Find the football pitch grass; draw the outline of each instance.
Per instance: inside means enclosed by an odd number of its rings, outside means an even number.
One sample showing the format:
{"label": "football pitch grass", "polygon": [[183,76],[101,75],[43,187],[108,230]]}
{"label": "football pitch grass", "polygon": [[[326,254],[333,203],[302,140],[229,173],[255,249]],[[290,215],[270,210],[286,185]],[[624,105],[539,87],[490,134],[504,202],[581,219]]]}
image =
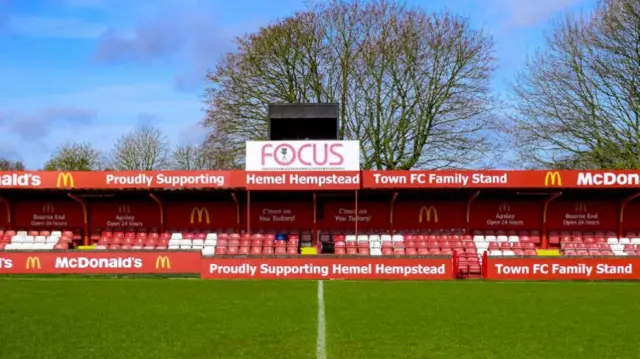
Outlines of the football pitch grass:
{"label": "football pitch grass", "polygon": [[[592,283],[564,282],[506,283],[471,281],[453,282],[365,282],[333,281],[323,282],[321,297],[317,281],[212,281],[160,279],[36,278],[0,278],[0,359],[149,358],[171,359],[252,358],[317,358],[322,355],[328,359],[497,358],[640,358],[637,336],[640,331],[640,283]],[[319,316],[319,300],[324,306]],[[319,328],[324,334],[318,342]]]}

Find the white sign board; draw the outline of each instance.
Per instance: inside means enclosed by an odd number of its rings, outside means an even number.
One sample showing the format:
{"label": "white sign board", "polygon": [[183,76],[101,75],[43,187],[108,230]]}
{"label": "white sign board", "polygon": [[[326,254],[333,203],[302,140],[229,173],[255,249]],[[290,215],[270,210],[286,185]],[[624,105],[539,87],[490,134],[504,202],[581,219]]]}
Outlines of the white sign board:
{"label": "white sign board", "polygon": [[360,147],[358,141],[247,141],[246,146],[246,171],[360,171]]}

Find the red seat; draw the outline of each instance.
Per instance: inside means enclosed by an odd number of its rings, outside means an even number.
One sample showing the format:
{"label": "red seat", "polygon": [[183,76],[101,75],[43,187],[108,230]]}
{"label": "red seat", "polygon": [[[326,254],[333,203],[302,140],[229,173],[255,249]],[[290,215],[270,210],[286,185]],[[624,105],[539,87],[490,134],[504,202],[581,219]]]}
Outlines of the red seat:
{"label": "red seat", "polygon": [[335,252],[333,252],[337,255],[344,255],[345,253],[345,248],[335,248]]}
{"label": "red seat", "polygon": [[239,252],[239,250],[237,246],[231,246],[227,248],[227,253],[225,254],[232,255],[237,255]]}
{"label": "red seat", "polygon": [[429,250],[429,255],[442,255],[442,251],[441,253],[440,249],[434,248],[430,249]]}
{"label": "red seat", "polygon": [[[295,255],[299,254],[298,252],[298,248],[296,247],[287,247],[286,252],[287,255]],[[340,249],[338,248],[335,248],[336,252]],[[343,250],[344,249],[340,248],[341,249]]]}
{"label": "red seat", "polygon": [[414,256],[418,254],[417,249],[415,248],[407,248],[406,251],[406,255],[410,255]]}
{"label": "red seat", "polygon": [[422,248],[418,248],[417,253],[419,255],[428,255],[429,253],[429,249],[421,247]]}
{"label": "red seat", "polygon": [[385,255],[393,255],[394,250],[392,248],[388,248],[389,247],[385,248],[382,248],[382,254]]}
{"label": "red seat", "polygon": [[241,255],[248,255],[250,251],[250,248],[247,246],[242,246],[238,248],[238,254]]}
{"label": "red seat", "polygon": [[274,248],[272,247],[263,247],[263,249],[262,253],[265,255],[273,255],[274,253]]}
{"label": "red seat", "polygon": [[347,247],[346,249],[346,253],[350,255],[354,255],[358,253],[358,249],[355,247]]}
{"label": "red seat", "polygon": [[405,255],[405,249],[403,248],[394,248],[393,253],[395,255]]}
{"label": "red seat", "polygon": [[524,255],[527,256],[536,256],[537,254],[536,250],[532,249],[527,249],[524,251]]}
{"label": "red seat", "polygon": [[[286,247],[280,246],[276,246],[274,254],[275,253],[277,255],[285,255],[286,253]],[[278,242],[282,242],[284,241],[280,241]]]}
{"label": "red seat", "polygon": [[370,251],[369,248],[358,248],[358,254],[361,255],[370,255]]}
{"label": "red seat", "polygon": [[499,246],[500,249],[503,250],[507,250],[511,249],[511,244],[508,242],[501,242]]}
{"label": "red seat", "polygon": [[253,255],[261,255],[262,253],[262,247],[251,247],[250,254]]}

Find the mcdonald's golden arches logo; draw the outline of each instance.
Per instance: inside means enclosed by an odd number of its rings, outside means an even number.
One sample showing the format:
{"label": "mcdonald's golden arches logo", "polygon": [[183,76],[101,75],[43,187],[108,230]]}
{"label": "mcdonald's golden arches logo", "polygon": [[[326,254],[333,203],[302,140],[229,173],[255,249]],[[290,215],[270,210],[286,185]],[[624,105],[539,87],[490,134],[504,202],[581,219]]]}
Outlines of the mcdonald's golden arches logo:
{"label": "mcdonald's golden arches logo", "polygon": [[510,204],[506,203],[501,203],[498,208],[499,212],[509,212],[511,211],[511,207]]}
{"label": "mcdonald's golden arches logo", "polygon": [[426,223],[431,222],[432,217],[433,215],[433,221],[434,223],[438,223],[438,214],[437,209],[433,206],[424,206],[420,209],[419,216],[419,223],[423,223],[423,219]]}
{"label": "mcdonald's golden arches logo", "polygon": [[205,223],[210,225],[210,216],[207,208],[203,207],[194,207],[191,212],[190,217],[190,223],[194,225],[196,217],[197,214],[197,219],[198,223],[202,223],[203,217],[204,214]]}
{"label": "mcdonald's golden arches logo", "polygon": [[550,171],[545,175],[545,179],[544,182],[545,186],[562,186],[562,178],[559,172],[557,171]]}
{"label": "mcdonald's golden arches logo", "polygon": [[26,269],[41,269],[41,262],[39,258],[34,256],[31,256],[27,258],[26,263],[25,265]]}
{"label": "mcdonald's golden arches logo", "polygon": [[74,179],[71,173],[66,172],[63,172],[59,173],[57,178],[56,185],[59,188],[72,188],[75,186]]}
{"label": "mcdonald's golden arches logo", "polygon": [[582,213],[586,213],[588,210],[587,205],[584,203],[579,203],[575,205],[575,212]]}
{"label": "mcdonald's golden arches logo", "polygon": [[155,265],[156,269],[171,269],[171,262],[168,256],[159,256],[157,257]]}
{"label": "mcdonald's golden arches logo", "polygon": [[118,213],[121,214],[129,214],[131,213],[131,209],[129,205],[128,205],[123,204],[118,207]]}
{"label": "mcdonald's golden arches logo", "polygon": [[50,214],[55,212],[55,208],[53,204],[51,203],[47,203],[43,205],[42,210],[43,214]]}

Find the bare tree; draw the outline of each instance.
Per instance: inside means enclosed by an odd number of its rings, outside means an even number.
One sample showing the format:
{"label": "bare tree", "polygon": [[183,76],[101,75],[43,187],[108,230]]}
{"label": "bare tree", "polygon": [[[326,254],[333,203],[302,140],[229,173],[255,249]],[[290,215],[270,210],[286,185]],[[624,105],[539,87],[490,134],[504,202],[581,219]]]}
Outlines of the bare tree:
{"label": "bare tree", "polygon": [[361,140],[363,167],[380,169],[445,168],[466,166],[484,156],[488,148],[484,133],[494,103],[490,93],[489,84],[494,65],[492,39],[481,31],[472,28],[467,19],[444,13],[433,14],[393,1],[376,2],[337,0],[329,3],[315,5],[308,10],[238,39],[238,51],[227,55],[208,76],[211,85],[206,94],[210,106],[205,124],[228,138],[230,152],[241,154],[245,140],[264,140],[267,133],[267,107],[269,103],[335,102],[340,105],[341,127],[339,131],[343,138]]}
{"label": "bare tree", "polygon": [[102,165],[100,152],[94,148],[90,143],[69,143],[59,147],[49,160],[45,164],[44,169],[51,171],[61,170],[70,171],[91,171],[101,169]]}
{"label": "bare tree", "polygon": [[109,161],[109,167],[115,170],[159,170],[166,169],[168,165],[169,144],[165,135],[160,129],[149,126],[144,126],[122,136],[116,143],[113,152]]}
{"label": "bare tree", "polygon": [[517,112],[513,134],[523,154],[522,158],[530,159],[533,166],[568,168],[640,169],[640,3],[636,0],[604,0],[589,18],[568,17],[556,23],[547,39],[546,48],[534,55],[512,85]]}
{"label": "bare tree", "polygon": [[12,161],[5,158],[0,158],[0,171],[24,171],[25,169],[24,163],[21,161]]}

